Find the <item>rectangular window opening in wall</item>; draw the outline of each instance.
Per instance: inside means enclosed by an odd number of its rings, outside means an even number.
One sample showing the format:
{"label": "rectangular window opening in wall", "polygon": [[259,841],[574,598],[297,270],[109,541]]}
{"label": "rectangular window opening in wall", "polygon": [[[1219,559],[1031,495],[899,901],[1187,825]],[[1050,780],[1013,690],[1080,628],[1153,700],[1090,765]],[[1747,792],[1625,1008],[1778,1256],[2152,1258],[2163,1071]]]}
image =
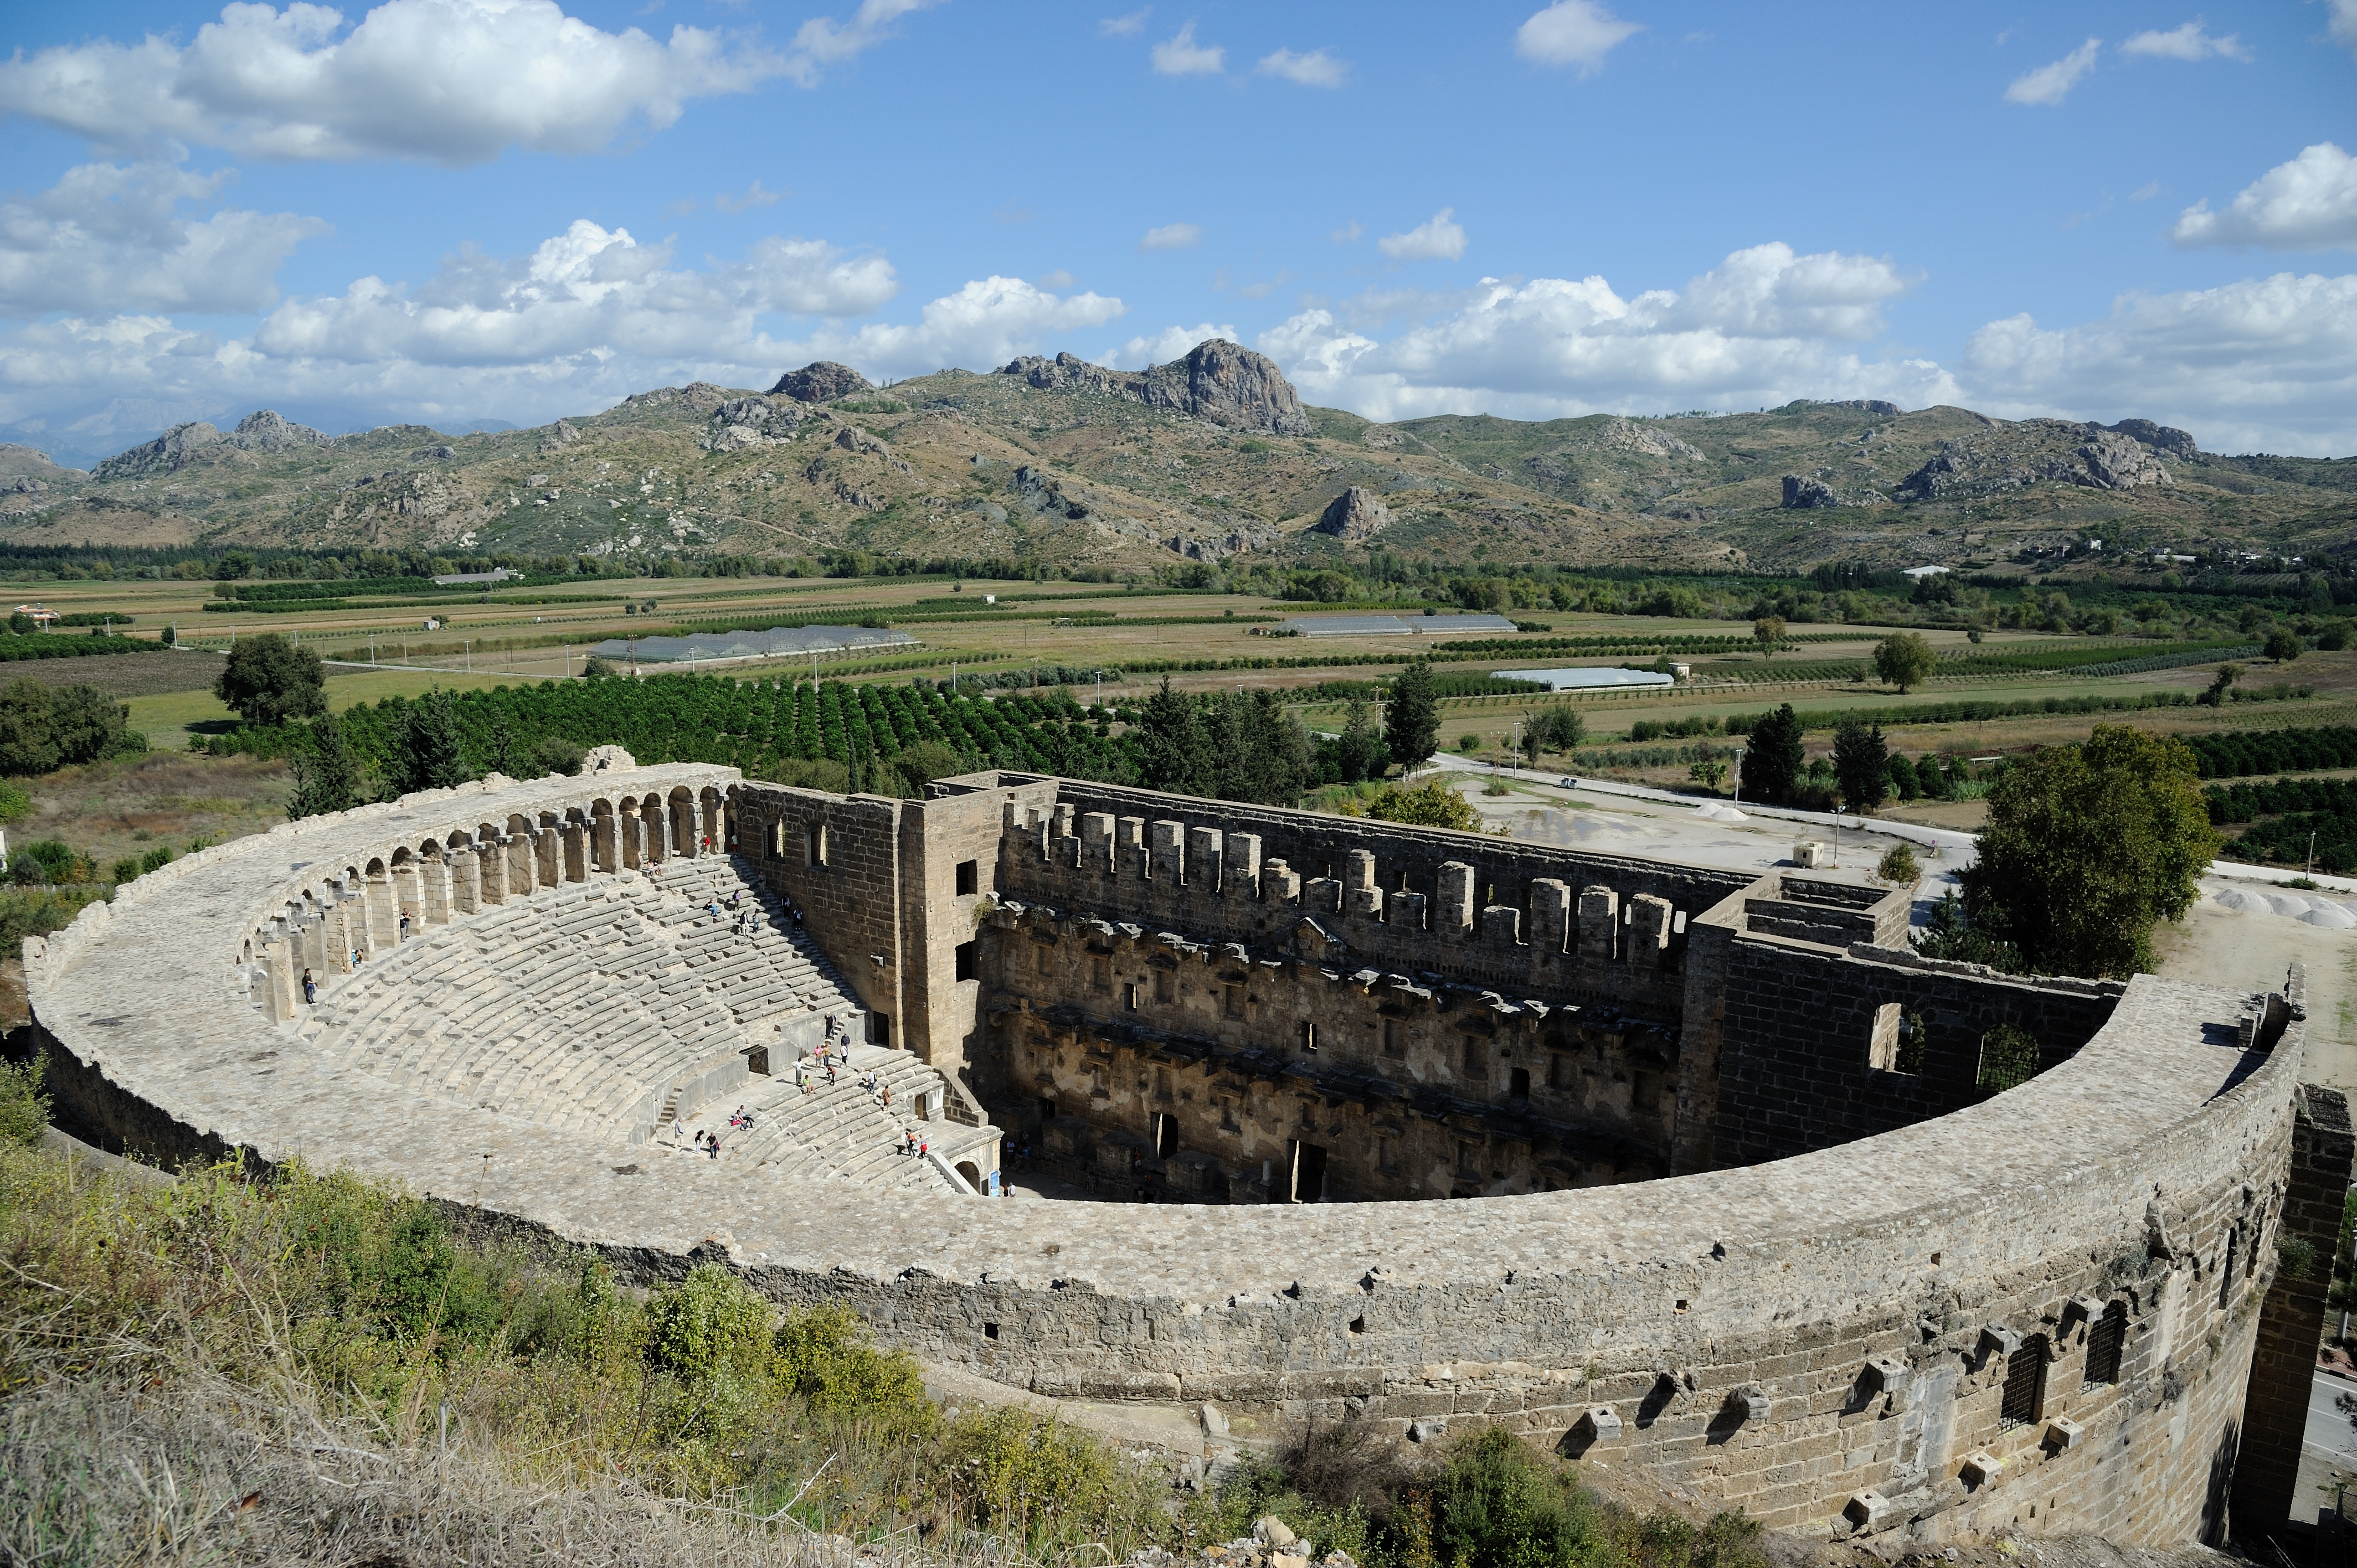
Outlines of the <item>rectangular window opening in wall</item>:
{"label": "rectangular window opening in wall", "polygon": [[1142,1008],[1144,997],[1144,987],[1136,983],[1126,983],[1124,987],[1124,1003],[1125,1010],[1137,1011]]}
{"label": "rectangular window opening in wall", "polygon": [[2115,1301],[2088,1327],[2084,1382],[2089,1386],[2114,1384],[2119,1382],[2127,1322],[2125,1303]]}
{"label": "rectangular window opening in wall", "polygon": [[1397,1020],[1386,1018],[1381,1023],[1381,1049],[1385,1057],[1400,1057],[1405,1054]]}
{"label": "rectangular window opening in wall", "polygon": [[1315,1054],[1317,1050],[1317,1031],[1315,1023],[1308,1018],[1299,1022],[1298,1042],[1299,1049],[1305,1054]]}
{"label": "rectangular window opening in wall", "polygon": [[772,822],[770,826],[769,849],[771,858],[782,860],[786,854],[786,825],[781,819]]}
{"label": "rectangular window opening in wall", "polygon": [[1462,1059],[1464,1075],[1469,1081],[1487,1079],[1489,1067],[1487,1045],[1479,1036],[1464,1036]]}
{"label": "rectangular window opening in wall", "polygon": [[978,944],[974,941],[967,941],[957,945],[954,950],[954,979],[961,982],[977,979],[976,954]]}
{"label": "rectangular window opening in wall", "polygon": [[1531,1089],[1531,1076],[1528,1069],[1515,1068],[1512,1073],[1510,1093],[1512,1098],[1525,1101],[1529,1096]]}
{"label": "rectangular window opening in wall", "polygon": [[1092,988],[1099,992],[1109,992],[1112,987],[1109,961],[1102,958],[1092,959],[1091,968]]}
{"label": "rectangular window opening in wall", "polygon": [[1037,972],[1042,975],[1052,975],[1054,968],[1054,950],[1052,945],[1045,942],[1035,944],[1035,964]]}
{"label": "rectangular window opening in wall", "polygon": [[1177,1118],[1169,1113],[1157,1112],[1152,1116],[1152,1130],[1154,1148],[1157,1157],[1167,1159],[1176,1154],[1178,1148],[1178,1130]]}
{"label": "rectangular window opening in wall", "polygon": [[1574,1072],[1571,1058],[1561,1053],[1550,1053],[1549,1061],[1548,1086],[1554,1090],[1564,1090],[1575,1087]]}
{"label": "rectangular window opening in wall", "polygon": [[811,866],[823,866],[827,865],[829,850],[827,830],[823,823],[813,823],[807,827],[804,837],[805,865]]}
{"label": "rectangular window opening in wall", "polygon": [[1171,970],[1157,967],[1154,972],[1154,987],[1155,1000],[1159,1004],[1167,1004],[1174,1001],[1175,986],[1175,975]]}
{"label": "rectangular window opening in wall", "polygon": [[2018,1348],[2007,1357],[2001,1408],[2000,1431],[2006,1431],[2042,1420],[2047,1364],[2045,1336],[2034,1336],[2024,1340]]}
{"label": "rectangular window opening in wall", "polygon": [[1897,1070],[1902,1019],[1901,1004],[1891,1003],[1879,1005],[1875,1012],[1868,1042],[1868,1065],[1873,1069],[1882,1071]]}
{"label": "rectangular window opening in wall", "polygon": [[998,1323],[985,1321],[984,1325],[984,1334],[985,1338],[989,1340],[997,1340],[1000,1334],[1000,1326]]}
{"label": "rectangular window opening in wall", "polygon": [[1223,1015],[1228,1019],[1240,1020],[1245,1016],[1245,1005],[1246,993],[1243,985],[1230,983],[1223,986],[1222,998]]}
{"label": "rectangular window opening in wall", "polygon": [[956,864],[955,869],[955,893],[960,896],[972,895],[979,892],[978,860],[967,860]]}

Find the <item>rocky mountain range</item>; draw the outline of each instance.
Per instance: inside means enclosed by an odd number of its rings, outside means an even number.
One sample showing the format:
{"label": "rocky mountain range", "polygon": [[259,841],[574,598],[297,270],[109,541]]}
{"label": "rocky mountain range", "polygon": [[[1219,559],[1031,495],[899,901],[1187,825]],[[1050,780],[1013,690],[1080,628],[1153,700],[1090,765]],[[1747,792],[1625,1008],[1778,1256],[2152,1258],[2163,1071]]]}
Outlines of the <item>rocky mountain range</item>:
{"label": "rocky mountain range", "polygon": [[2346,552],[2357,543],[2357,461],[2210,455],[2190,434],[2147,422],[2002,421],[1955,407],[1905,411],[1882,401],[1800,402],[1758,414],[1526,421],[1453,415],[1383,424],[1304,403],[1272,360],[1219,338],[1164,365],[1121,372],[1066,354],[1022,357],[985,374],[953,369],[879,388],[848,367],[822,362],[784,373],[766,392],[699,384],[641,392],[604,412],[524,429],[453,435],[414,425],[331,437],[263,409],[228,428],[187,423],[79,473],[26,446],[0,446],[0,538],[78,544],[236,543],[649,555],[669,553],[804,556],[839,546],[888,553],[1013,557],[1130,569],[1253,554],[1313,564],[1357,549],[1448,558],[1797,567],[1827,558],[1891,564],[1993,561],[2094,534],[2114,549],[2264,541],[2268,551]]}

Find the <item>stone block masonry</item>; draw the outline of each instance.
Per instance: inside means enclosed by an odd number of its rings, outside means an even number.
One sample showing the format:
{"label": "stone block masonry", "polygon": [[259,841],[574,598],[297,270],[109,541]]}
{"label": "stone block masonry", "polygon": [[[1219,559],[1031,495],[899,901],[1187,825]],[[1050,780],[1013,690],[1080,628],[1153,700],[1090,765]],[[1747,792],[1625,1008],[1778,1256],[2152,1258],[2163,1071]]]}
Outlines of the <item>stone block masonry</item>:
{"label": "stone block masonry", "polygon": [[[2336,1179],[2319,1098],[2297,1118],[2298,1006],[2144,976],[2122,987],[2010,980],[1911,960],[1897,893],[1832,874],[1761,878],[1012,774],[941,781],[921,802],[832,797],[744,782],[724,768],[669,768],[436,792],[261,834],[178,861],[26,950],[30,1004],[62,1096],[124,1146],[164,1155],[224,1148],[397,1178],[485,1220],[596,1248],[640,1282],[724,1264],[780,1302],[847,1301],[891,1344],[1045,1394],[1191,1401],[1371,1424],[1495,1422],[1592,1462],[1641,1466],[1779,1528],[1927,1545],[2012,1533],[2101,1532],[2130,1545],[2215,1540],[2267,1412],[2246,1399],[2257,1344],[2286,1368],[2298,1335],[2274,1313],[2285,1199]],[[371,956],[469,917],[466,853],[482,907],[604,874],[608,855],[693,859],[710,839],[805,909],[806,929],[884,1028],[1000,1094],[1049,1072],[1059,1125],[1094,1165],[1145,1146],[1206,1197],[1315,1198],[1300,1145],[1322,1146],[1327,1189],[1367,1184],[1352,1106],[1403,1115],[1398,1197],[1457,1184],[1459,1124],[1480,1132],[1477,1197],[1456,1202],[997,1203],[833,1183],[823,1198],[760,1167],[668,1164],[559,1116],[413,1091],[316,1047],[284,977],[332,930]],[[2033,1034],[2042,1071],[2002,1094],[1962,1088],[1965,1055],[1996,1018]],[[1632,1082],[1556,1089],[1534,1053],[1582,1058],[1605,1017],[1632,1021],[1603,1059]],[[1483,1164],[1518,1121],[1556,1143],[1519,1167]],[[1151,1141],[1166,1069],[1176,1105],[1168,1155]],[[1216,1104],[1222,1084],[1262,1098],[1252,1125]],[[1663,1082],[1637,1095],[1638,1051],[1659,1050]],[[1564,1190],[1543,1191],[1547,1160],[1578,1150]],[[1921,1054],[1914,1088],[1867,1077]],[[1383,1055],[1382,1019],[1410,1022],[1401,1058]],[[1770,1114],[1780,1093],[1812,1107],[1794,1127]]]}

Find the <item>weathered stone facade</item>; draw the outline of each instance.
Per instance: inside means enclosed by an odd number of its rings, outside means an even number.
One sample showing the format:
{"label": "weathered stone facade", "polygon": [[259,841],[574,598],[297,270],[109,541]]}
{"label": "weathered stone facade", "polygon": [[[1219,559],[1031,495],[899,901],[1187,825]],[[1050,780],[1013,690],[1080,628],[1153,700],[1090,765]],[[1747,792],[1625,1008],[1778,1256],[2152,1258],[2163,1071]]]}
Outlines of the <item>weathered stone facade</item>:
{"label": "weathered stone facade", "polygon": [[[2298,991],[2256,998],[2143,976],[2126,985],[2015,979],[1912,957],[1898,895],[1828,873],[1763,877],[1009,774],[942,781],[920,801],[833,797],[737,780],[724,769],[663,768],[618,779],[483,785],[302,823],[188,857],[26,950],[29,992],[64,1097],[124,1145],[167,1154],[230,1147],[395,1176],[503,1222],[597,1247],[640,1278],[723,1261],[777,1300],[846,1299],[890,1342],[1037,1393],[1186,1402],[1368,1422],[1383,1432],[1491,1421],[1617,1466],[1644,1465],[1707,1502],[1819,1534],[1900,1532],[1927,1543],[2007,1530],[2101,1531],[2137,1543],[2218,1538],[2241,1464],[2263,1498],[2284,1438],[2244,1404],[2255,1359],[2279,1383],[2299,1359],[2305,1297],[2276,1276],[2287,1195],[2312,1230],[2350,1153],[2298,1085]],[[466,919],[470,899],[622,872],[659,834],[692,855],[707,837],[792,900],[876,1026],[1104,1190],[1190,1200],[1147,1205],[983,1201],[840,1186],[819,1202],[780,1177],[690,1160],[657,1171],[560,1119],[411,1093],[311,1049],[282,977],[327,932]],[[2035,1077],[2001,1094],[1980,1084],[2000,1024],[2033,1039]]]}

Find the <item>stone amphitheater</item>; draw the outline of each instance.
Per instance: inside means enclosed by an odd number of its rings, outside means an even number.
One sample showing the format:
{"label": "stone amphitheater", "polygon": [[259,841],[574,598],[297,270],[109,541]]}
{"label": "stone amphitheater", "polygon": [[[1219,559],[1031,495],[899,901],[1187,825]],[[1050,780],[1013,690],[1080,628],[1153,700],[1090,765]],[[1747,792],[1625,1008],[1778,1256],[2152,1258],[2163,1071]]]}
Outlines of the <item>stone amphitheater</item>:
{"label": "stone amphitheater", "polygon": [[[1110,1412],[1209,1451],[1315,1416],[1420,1443],[1469,1422],[1502,1423],[1586,1464],[1807,1535],[1912,1544],[2071,1531],[2158,1546],[2266,1530],[2287,1519],[2352,1138],[2342,1098],[2301,1081],[2301,979],[2254,996],[2144,976],[2124,983],[2007,976],[1912,954],[1909,894],[1837,872],[1718,870],[999,771],[937,781],[918,801],[791,790],[705,766],[641,767],[608,749],[579,778],[487,781],[291,824],[177,861],[25,950],[29,1000],[66,1120],[107,1146],[160,1160],[299,1161],[404,1179],[471,1223],[597,1248],[641,1282],[722,1262],[780,1303],[840,1298],[964,1392]],[[850,1042],[831,1079],[813,1056],[831,1036]]]}

